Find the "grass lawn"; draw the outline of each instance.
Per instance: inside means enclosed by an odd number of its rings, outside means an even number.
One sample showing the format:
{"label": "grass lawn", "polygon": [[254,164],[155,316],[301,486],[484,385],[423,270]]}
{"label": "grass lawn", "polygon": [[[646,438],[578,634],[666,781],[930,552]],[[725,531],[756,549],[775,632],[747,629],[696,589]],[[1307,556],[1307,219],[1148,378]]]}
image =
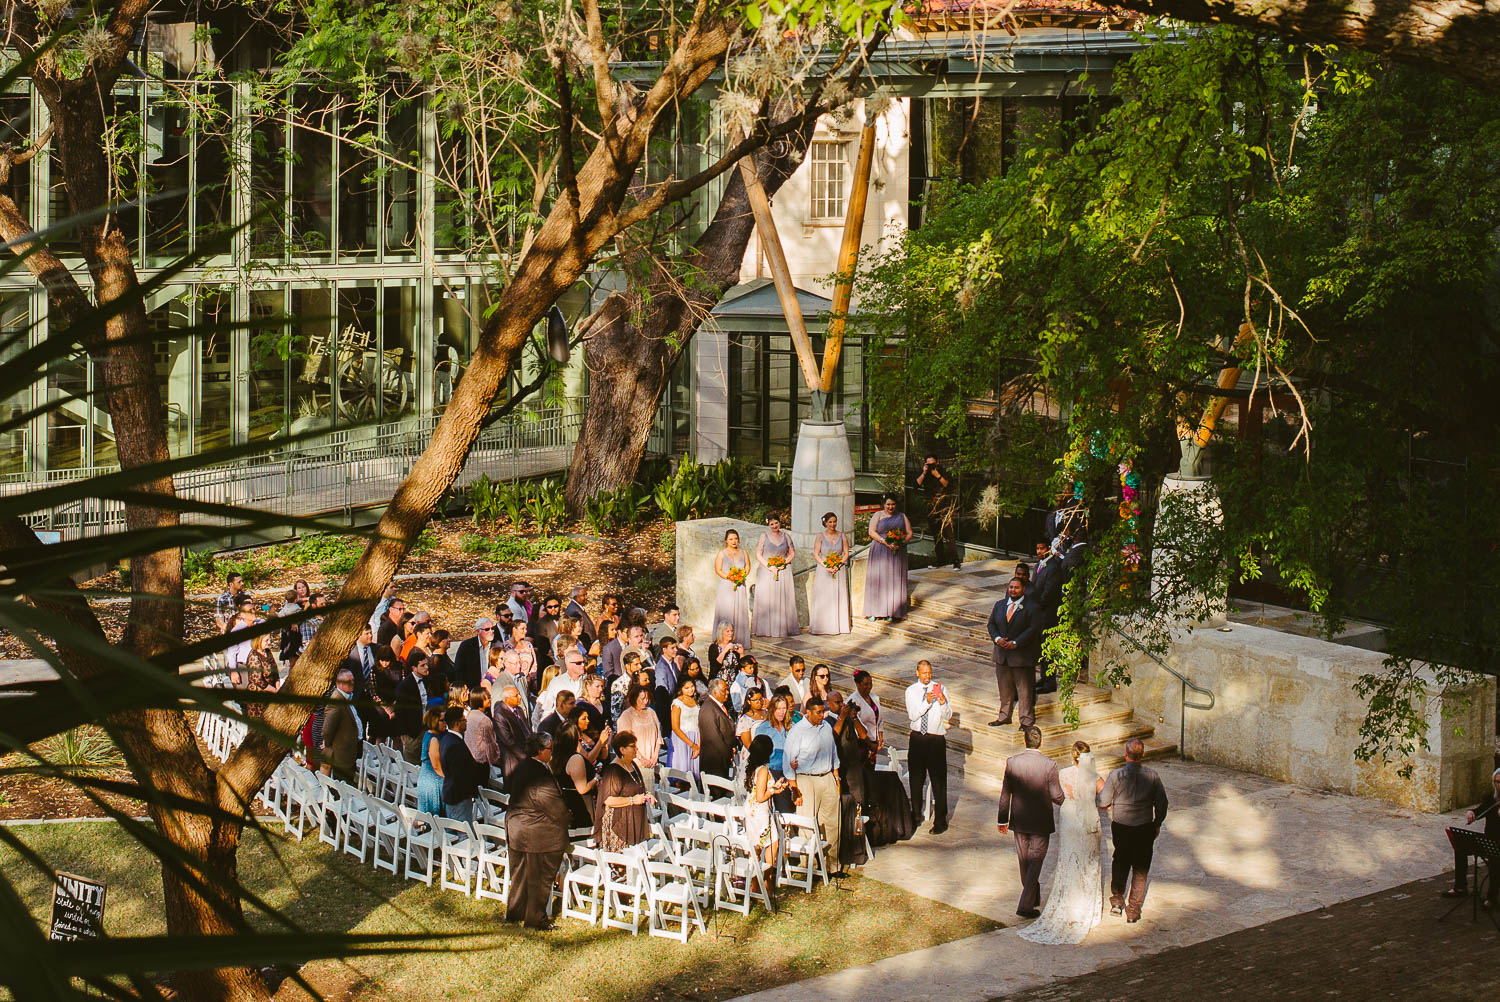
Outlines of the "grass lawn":
{"label": "grass lawn", "polygon": [[[311,838],[302,843],[250,834],[239,855],[243,881],[306,930],[366,932],[459,931],[474,934],[475,949],[419,955],[358,958],[351,962],[316,962],[303,969],[310,982],[330,999],[495,999],[507,1002],[539,1002],[722,999],[996,929],[998,923],[858,876],[845,883],[852,891],[823,888],[811,895],[784,890],[775,917],[756,911],[748,918],[724,913],[718,937],[710,914],[708,935],[695,934],[687,944],[564,921],[551,933],[530,933],[500,922],[503,907],[379,873]],[[108,882],[106,932],[117,935],[162,933],[159,869],[111,822],[17,827],[12,829],[54,867]],[[50,884],[8,850],[0,848],[0,866],[43,923],[50,909]],[[303,997],[288,981],[277,998]]]}

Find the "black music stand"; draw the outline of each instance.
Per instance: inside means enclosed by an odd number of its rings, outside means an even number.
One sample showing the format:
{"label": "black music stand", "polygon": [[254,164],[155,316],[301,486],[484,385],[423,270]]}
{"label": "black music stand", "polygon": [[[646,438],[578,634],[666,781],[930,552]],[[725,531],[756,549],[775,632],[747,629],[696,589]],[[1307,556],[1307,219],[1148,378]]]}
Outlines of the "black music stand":
{"label": "black music stand", "polygon": [[[1446,833],[1455,850],[1460,851],[1474,860],[1474,879],[1475,889],[1471,899],[1473,922],[1478,920],[1479,904],[1494,885],[1496,878],[1496,869],[1500,867],[1500,841],[1490,836],[1464,828],[1448,827]],[[1496,917],[1500,909],[1500,902],[1489,910],[1489,917],[1496,928],[1500,932],[1500,917]],[[1464,903],[1459,901],[1439,918],[1440,922]],[[1479,863],[1484,863],[1484,878],[1480,880]]]}

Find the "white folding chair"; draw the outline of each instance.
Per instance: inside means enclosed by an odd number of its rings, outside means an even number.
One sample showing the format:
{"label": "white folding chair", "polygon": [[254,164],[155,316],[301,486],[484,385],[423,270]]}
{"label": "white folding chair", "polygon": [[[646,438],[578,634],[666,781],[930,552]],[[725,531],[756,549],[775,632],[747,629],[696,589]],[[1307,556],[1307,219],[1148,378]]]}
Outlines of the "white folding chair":
{"label": "white folding chair", "polygon": [[508,803],[507,795],[491,789],[480,787],[478,795],[480,813],[488,824],[502,824]]}
{"label": "white folding chair", "polygon": [[760,901],[767,911],[773,910],[767,884],[768,867],[759,856],[754,845],[742,836],[720,836],[713,840],[715,855],[714,907],[748,916],[755,901]]}
{"label": "white folding chair", "polygon": [[440,870],[440,888],[446,890],[459,890],[467,896],[472,894],[473,879],[477,868],[478,850],[477,841],[469,823],[445,818],[435,818],[439,832]]}
{"label": "white folding chair", "polygon": [[648,902],[648,935],[676,939],[686,944],[691,926],[695,926],[700,932],[706,931],[700,906],[699,890],[686,868],[677,863],[647,860],[643,866]]}
{"label": "white folding chair", "polygon": [[382,799],[392,803],[401,803],[401,791],[404,774],[404,762],[396,749],[388,745],[377,746],[381,762],[378,794]]}
{"label": "white folding chair", "polygon": [[734,783],[726,778],[707,774],[703,774],[700,778],[705,795],[710,801],[732,804],[739,803]]}
{"label": "white folding chair", "polygon": [[433,869],[438,860],[440,851],[438,843],[439,831],[436,820],[432,815],[401,805],[398,809],[401,815],[406,846],[404,875],[409,879],[419,880],[430,886],[433,880]]}
{"label": "white folding chair", "polygon": [[371,863],[374,868],[386,870],[394,875],[399,875],[402,865],[404,842],[407,829],[399,808],[388,801],[377,797],[366,796],[366,808],[372,815],[371,826],[374,832],[374,837]]}
{"label": "white folding chair", "polygon": [[418,787],[420,775],[420,766],[400,759],[400,780],[401,786],[399,803],[416,809],[420,802]]}
{"label": "white folding chair", "polygon": [[319,772],[312,773],[320,791],[319,810],[317,816],[320,828],[319,836],[321,841],[338,850],[342,847],[345,825],[347,805],[345,791],[348,787]]}
{"label": "white folding chair", "polygon": [[827,863],[827,846],[819,831],[815,819],[798,814],[781,814],[780,818],[782,835],[778,860],[780,881],[808,892],[812,892],[819,877],[827,884],[829,878]]}
{"label": "white folding chair", "polygon": [[478,866],[474,895],[476,899],[508,900],[511,878],[507,838],[503,825],[479,822],[474,824],[478,852],[477,859]]}
{"label": "white folding chair", "polygon": [[659,783],[665,785],[674,793],[685,793],[690,796],[701,799],[702,791],[695,775],[683,770],[667,768],[658,770]]}
{"label": "white folding chair", "polygon": [[376,828],[379,811],[370,803],[374,797],[347,786],[343,793],[345,800],[343,847],[344,852],[355,856],[362,864],[373,851],[376,841]]}
{"label": "white folding chair", "polygon": [[361,791],[378,796],[380,793],[381,777],[383,766],[383,760],[376,745],[366,741],[362,742],[361,755],[357,763],[357,782]]}
{"label": "white folding chair", "polygon": [[636,853],[614,853],[602,852],[598,855],[604,899],[601,923],[605,928],[627,929],[637,936],[646,893],[641,856]]}
{"label": "white folding chair", "polygon": [[317,824],[322,808],[321,790],[308,771],[300,765],[295,764],[289,767],[285,776],[284,787],[288,796],[287,817],[284,823],[286,831],[300,842],[304,837],[309,823]]}
{"label": "white folding chair", "polygon": [[599,922],[603,901],[603,880],[598,851],[577,844],[572,848],[569,868],[563,884],[560,916],[585,921],[592,925]]}

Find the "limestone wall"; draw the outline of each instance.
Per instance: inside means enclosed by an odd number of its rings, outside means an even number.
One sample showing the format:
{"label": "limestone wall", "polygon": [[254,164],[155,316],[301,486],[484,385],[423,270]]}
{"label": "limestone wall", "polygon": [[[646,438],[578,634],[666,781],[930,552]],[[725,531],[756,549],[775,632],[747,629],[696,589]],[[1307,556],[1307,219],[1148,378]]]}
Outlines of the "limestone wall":
{"label": "limestone wall", "polygon": [[[1234,624],[1229,632],[1199,629],[1183,637],[1166,660],[1194,682],[1215,692],[1217,703],[1212,711],[1186,710],[1185,752],[1192,758],[1303,785],[1382,800],[1423,811],[1444,811],[1476,802],[1488,785],[1494,756],[1495,684],[1491,681],[1460,693],[1430,694],[1426,706],[1430,749],[1417,755],[1411,779],[1399,776],[1400,762],[1359,762],[1354,755],[1367,705],[1353,688],[1361,675],[1384,670],[1378,653],[1258,627]],[[1182,716],[1177,679],[1140,654],[1117,654],[1132,667],[1133,683],[1117,690],[1114,698],[1131,706],[1137,715],[1156,722],[1161,736],[1177,736]]]}

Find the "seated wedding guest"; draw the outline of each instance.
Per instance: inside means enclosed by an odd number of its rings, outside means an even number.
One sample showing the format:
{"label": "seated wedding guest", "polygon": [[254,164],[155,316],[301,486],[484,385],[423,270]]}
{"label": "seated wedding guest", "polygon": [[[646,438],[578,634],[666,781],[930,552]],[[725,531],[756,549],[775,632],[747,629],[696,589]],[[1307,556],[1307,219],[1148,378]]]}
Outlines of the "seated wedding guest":
{"label": "seated wedding guest", "polygon": [[553,765],[563,792],[563,798],[570,811],[570,829],[593,829],[595,823],[596,795],[595,790],[597,779],[594,773],[593,765],[580,749],[582,734],[578,719],[565,722],[554,738],[554,752]]}
{"label": "seated wedding guest", "polygon": [[637,741],[634,761],[650,788],[655,788],[655,772],[662,746],[662,731],[659,718],[652,704],[652,692],[650,688],[634,684],[629,688],[626,698],[626,708],[618,715],[617,726],[620,735],[633,734]]}
{"label": "seated wedding guest", "polygon": [[[1491,838],[1500,838],[1500,782],[1500,769],[1496,769],[1491,778],[1492,786],[1478,805],[1466,813],[1465,824],[1471,825],[1483,820],[1483,833]],[[1470,857],[1455,846],[1455,882],[1453,888],[1442,893],[1446,897],[1462,897],[1467,895],[1467,881]],[[1495,875],[1494,867],[1500,866],[1500,862],[1492,861],[1491,880],[1486,898],[1483,904],[1486,909],[1493,909],[1496,904],[1500,881]]]}
{"label": "seated wedding guest", "polygon": [[440,736],[440,760],[442,768],[442,795],[445,817],[464,823],[473,822],[473,800],[478,794],[480,768],[470,753],[465,737],[468,711],[464,707],[449,706],[444,713],[445,732]]}
{"label": "seated wedding guest", "polygon": [[508,685],[501,689],[501,701],[493,706],[494,736],[499,749],[502,772],[507,779],[518,763],[524,759],[526,746],[533,733],[529,715],[521,707],[521,695],[514,685]]}
{"label": "seated wedding guest", "polygon": [[552,737],[556,734],[571,715],[576,703],[576,698],[571,691],[564,690],[558,694],[555,703],[555,709],[540,720],[534,728],[537,733],[545,733]]}
{"label": "seated wedding guest", "polygon": [[468,701],[467,723],[464,733],[465,741],[474,760],[483,766],[500,765],[502,760],[492,717],[491,699],[489,691],[481,689],[470,693]]}
{"label": "seated wedding guest", "polygon": [[336,772],[340,778],[352,777],[361,752],[363,736],[363,727],[359,711],[354,704],[354,674],[344,667],[337,672],[332,697],[324,709],[321,736],[323,759],[322,772],[327,775]]}
{"label": "seated wedding guest", "polygon": [[649,836],[648,807],[653,798],[647,793],[647,776],[638,763],[639,738],[630,731],[623,731],[614,737],[612,747],[616,759],[604,767],[598,780],[596,812],[598,819],[596,831],[599,848],[607,852],[621,852],[646,841]]}
{"label": "seated wedding guest", "polygon": [[732,676],[731,693],[732,704],[737,712],[743,712],[745,693],[752,689],[759,689],[768,699],[772,693],[770,685],[759,677],[759,668],[755,658],[751,656],[746,656],[738,661],[738,672]]}
{"label": "seated wedding guest", "polygon": [[527,757],[518,764],[507,780],[510,798],[506,813],[506,830],[512,870],[512,880],[507,902],[506,920],[523,922],[528,929],[550,928],[547,909],[563,857],[570,847],[569,830],[571,815],[551,768],[552,742],[550,736],[538,734],[528,742]]}

